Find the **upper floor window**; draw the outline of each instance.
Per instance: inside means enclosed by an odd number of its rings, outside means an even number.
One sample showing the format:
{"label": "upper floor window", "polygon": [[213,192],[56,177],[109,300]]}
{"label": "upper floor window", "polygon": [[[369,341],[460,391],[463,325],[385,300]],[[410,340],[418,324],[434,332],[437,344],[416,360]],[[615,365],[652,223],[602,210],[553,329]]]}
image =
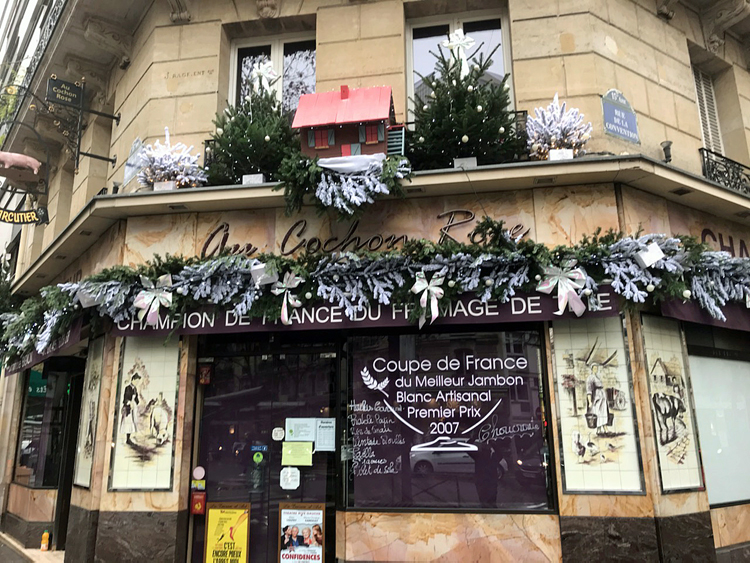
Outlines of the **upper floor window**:
{"label": "upper floor window", "polygon": [[717,153],[723,154],[723,147],[716,100],[714,82],[713,77],[693,66],[693,71],[696,89],[697,104],[698,106],[704,146],[708,149]]}
{"label": "upper floor window", "polygon": [[472,55],[476,51],[476,59],[482,54],[485,59],[496,49],[492,57],[492,63],[485,77],[490,80],[500,82],[510,67],[509,38],[503,36],[508,28],[504,16],[495,12],[490,13],[474,12],[475,13],[444,17],[434,17],[412,21],[409,28],[407,51],[407,77],[408,96],[411,101],[417,94],[425,101],[429,100],[430,89],[424,82],[423,77],[427,78],[434,74],[436,60],[432,53],[438,54],[438,47],[442,48],[445,56],[449,58],[450,52],[442,46],[442,42],[452,33],[460,29],[475,41],[475,45],[466,55]]}
{"label": "upper floor window", "polygon": [[233,88],[234,100],[236,104],[250,93],[252,85],[252,71],[254,66],[270,60],[279,78],[273,86],[282,103],[282,107],[285,112],[294,112],[302,95],[315,92],[316,76],[316,45],[314,37],[302,36],[285,38],[278,38],[270,41],[258,42],[243,41],[236,44],[236,55],[234,59]]}

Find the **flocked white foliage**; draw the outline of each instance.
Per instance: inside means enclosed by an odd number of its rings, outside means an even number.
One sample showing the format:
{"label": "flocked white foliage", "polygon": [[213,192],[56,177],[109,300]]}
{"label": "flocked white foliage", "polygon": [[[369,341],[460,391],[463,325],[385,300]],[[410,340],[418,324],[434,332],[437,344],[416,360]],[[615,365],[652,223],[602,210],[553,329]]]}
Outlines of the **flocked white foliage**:
{"label": "flocked white foliage", "polygon": [[[354,215],[360,206],[374,203],[376,197],[382,195],[389,195],[389,188],[382,180],[383,166],[382,162],[372,162],[366,171],[354,173],[340,173],[328,170],[323,172],[319,183],[316,189],[316,197],[327,207],[334,207],[341,212],[350,215]],[[395,177],[401,179],[410,174],[411,170],[408,160],[403,159],[399,164]]]}
{"label": "flocked white foliage", "polygon": [[193,146],[188,147],[181,142],[171,146],[168,128],[165,127],[165,143],[163,144],[158,140],[152,145],[150,144],[143,148],[141,154],[141,170],[138,175],[138,182],[145,187],[153,187],[154,182],[175,181],[178,188],[187,187],[195,187],[205,184],[207,180],[205,172],[198,164],[199,155],[192,155]]}
{"label": "flocked white foliage", "polygon": [[534,109],[535,117],[530,116],[527,120],[526,128],[528,137],[527,144],[531,157],[539,160],[548,159],[549,149],[572,149],[576,155],[581,152],[591,134],[592,126],[590,122],[584,122],[584,115],[580,113],[578,109],[566,109],[566,101],[560,105],[557,92],[552,103],[546,108],[538,108]]}

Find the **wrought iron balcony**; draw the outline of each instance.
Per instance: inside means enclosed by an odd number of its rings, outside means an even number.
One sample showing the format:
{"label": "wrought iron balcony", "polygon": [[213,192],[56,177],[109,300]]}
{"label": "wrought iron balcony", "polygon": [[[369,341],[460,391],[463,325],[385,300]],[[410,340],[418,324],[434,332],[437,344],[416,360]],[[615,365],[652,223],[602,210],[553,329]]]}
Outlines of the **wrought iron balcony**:
{"label": "wrought iron balcony", "polygon": [[750,168],[740,163],[708,149],[702,148],[699,150],[702,160],[702,169],[704,177],[737,192],[750,196]]}

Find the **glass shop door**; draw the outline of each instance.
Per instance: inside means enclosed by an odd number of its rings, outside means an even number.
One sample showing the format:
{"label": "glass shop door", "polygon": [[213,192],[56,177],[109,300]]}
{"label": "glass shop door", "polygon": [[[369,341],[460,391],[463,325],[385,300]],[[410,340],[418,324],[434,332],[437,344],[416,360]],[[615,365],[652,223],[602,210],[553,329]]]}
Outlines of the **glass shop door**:
{"label": "glass shop door", "polygon": [[[298,457],[282,466],[282,446],[291,436],[280,438],[278,429],[287,427],[287,419],[334,419],[338,364],[335,344],[307,342],[278,342],[267,336],[263,342],[248,342],[247,335],[233,342],[224,338],[205,337],[199,353],[199,364],[209,358],[212,369],[210,384],[204,385],[200,426],[198,465],[205,467],[206,503],[250,503],[249,528],[249,555],[252,562],[279,562],[282,540],[298,552],[317,551],[323,555],[323,561],[335,561],[335,543],[336,451],[314,451],[309,461]],[[325,519],[317,526],[308,518],[293,522],[285,511],[285,532],[280,526],[279,506],[286,503],[320,503],[325,505]],[[195,515],[193,532],[192,562],[204,562],[206,546],[206,516]],[[293,479],[282,488],[280,478],[282,469],[287,466],[299,469],[298,483]]]}

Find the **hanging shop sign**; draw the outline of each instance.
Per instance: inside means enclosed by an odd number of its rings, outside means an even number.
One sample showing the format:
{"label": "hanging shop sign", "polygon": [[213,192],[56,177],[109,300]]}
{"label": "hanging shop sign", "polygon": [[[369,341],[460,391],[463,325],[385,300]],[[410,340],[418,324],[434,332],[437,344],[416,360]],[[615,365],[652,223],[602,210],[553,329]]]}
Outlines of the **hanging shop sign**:
{"label": "hanging shop sign", "polygon": [[0,210],[0,222],[15,224],[44,224],[48,222],[48,213],[46,207],[38,207],[35,209],[24,211],[16,211]]}
{"label": "hanging shop sign", "polygon": [[250,503],[214,503],[210,502],[206,504],[207,512],[205,531],[205,563],[249,563],[249,525]]}
{"label": "hanging shop sign", "polygon": [[[136,317],[115,322],[113,333],[119,336],[133,336],[179,334],[233,333],[307,330],[367,328],[388,328],[412,326],[413,305],[385,305],[375,304],[372,308],[361,311],[352,319],[347,318],[342,307],[328,304],[321,304],[308,307],[292,308],[290,314],[291,325],[285,326],[278,320],[270,320],[237,314],[232,311],[196,311],[170,316],[164,310],[154,327]],[[511,322],[539,322],[567,318],[577,318],[574,312],[567,310],[561,315],[557,315],[557,301],[540,294],[517,294],[506,303],[490,300],[484,302],[478,297],[465,295],[459,300],[440,306],[440,314],[433,325],[470,325]],[[602,285],[597,293],[599,309],[585,312],[589,318],[618,316],[617,297],[611,287]]]}
{"label": "hanging shop sign", "polygon": [[111,163],[114,168],[117,158],[115,154],[112,158],[87,152],[81,150],[82,135],[85,128],[84,119],[84,112],[113,120],[119,125],[121,117],[119,113],[115,115],[102,112],[85,107],[86,82],[84,78],[74,83],[68,82],[60,79],[53,73],[48,79],[46,97],[47,102],[54,105],[61,105],[73,108],[77,114],[77,125],[74,138],[76,139],[74,161],[76,174],[78,171],[79,163],[82,156]]}
{"label": "hanging shop sign", "polygon": [[46,98],[51,103],[73,107],[82,107],[83,90],[80,83],[74,83],[55,78],[48,78]]}
{"label": "hanging shop sign", "polygon": [[324,538],[325,534],[325,505],[321,503],[279,503],[279,528],[278,561],[282,563],[298,561],[311,562],[323,562],[325,554]]}
{"label": "hanging shop sign", "polygon": [[602,98],[602,105],[603,111],[605,132],[610,135],[614,136],[631,143],[640,144],[636,115],[631,105],[621,92],[615,89],[610,89]]}

